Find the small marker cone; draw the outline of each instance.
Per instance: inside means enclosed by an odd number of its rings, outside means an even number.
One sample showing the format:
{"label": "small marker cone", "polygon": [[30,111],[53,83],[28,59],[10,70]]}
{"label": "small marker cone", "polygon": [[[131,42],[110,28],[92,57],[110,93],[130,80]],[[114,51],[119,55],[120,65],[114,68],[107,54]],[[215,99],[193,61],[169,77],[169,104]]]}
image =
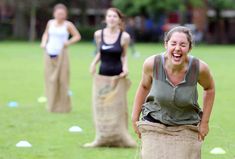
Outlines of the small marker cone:
{"label": "small marker cone", "polygon": [[78,126],[73,126],[69,128],[69,132],[82,132],[83,131],[82,128],[81,128]]}
{"label": "small marker cone", "polygon": [[210,152],[212,154],[218,155],[227,153],[225,151],[225,150],[219,147],[217,147],[213,148]]}
{"label": "small marker cone", "polygon": [[29,142],[25,140],[23,140],[19,141],[16,145],[16,147],[32,147],[32,146]]}

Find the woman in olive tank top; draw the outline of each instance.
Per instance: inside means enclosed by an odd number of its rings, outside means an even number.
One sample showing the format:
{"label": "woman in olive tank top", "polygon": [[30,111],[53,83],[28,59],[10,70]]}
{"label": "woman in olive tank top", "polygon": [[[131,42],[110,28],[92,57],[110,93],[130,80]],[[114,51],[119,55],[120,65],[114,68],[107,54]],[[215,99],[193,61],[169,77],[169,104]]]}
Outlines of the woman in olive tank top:
{"label": "woman in olive tank top", "polygon": [[[189,55],[192,48],[192,35],[190,29],[180,26],[172,29],[165,35],[164,43],[166,50],[165,52],[159,55],[155,55],[148,58],[144,62],[142,79],[136,94],[132,115],[132,119],[134,130],[142,141],[142,149],[141,154],[143,159],[147,158],[150,159],[163,159],[167,158],[182,159],[197,159],[201,158],[201,143],[205,138],[209,131],[209,121],[215,94],[214,81],[207,64],[203,61]],[[203,87],[203,102],[202,111],[199,106],[198,101],[197,82]],[[143,116],[139,122],[141,112]]]}

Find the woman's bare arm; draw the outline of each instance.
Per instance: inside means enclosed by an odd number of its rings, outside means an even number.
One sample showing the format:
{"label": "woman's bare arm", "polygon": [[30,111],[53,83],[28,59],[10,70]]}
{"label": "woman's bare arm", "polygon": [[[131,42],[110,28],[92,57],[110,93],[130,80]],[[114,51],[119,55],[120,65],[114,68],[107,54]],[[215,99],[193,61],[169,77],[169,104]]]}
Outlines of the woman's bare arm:
{"label": "woman's bare arm", "polygon": [[124,32],[123,35],[122,42],[121,42],[123,47],[122,58],[121,56],[122,64],[122,68],[123,72],[119,75],[121,76],[125,76],[128,75],[128,63],[127,50],[129,45],[130,39],[130,37],[128,33]]}
{"label": "woman's bare arm", "polygon": [[42,38],[40,46],[41,48],[45,49],[48,39],[48,35],[49,23],[51,21],[47,21],[49,22],[47,23],[46,28],[42,36]]}
{"label": "woman's bare arm", "polygon": [[208,134],[209,130],[209,121],[212,110],[213,105],[215,96],[215,86],[214,81],[207,64],[202,61],[200,61],[200,68],[199,79],[199,83],[203,88],[203,113],[202,118],[200,123],[199,132],[199,140],[204,140],[204,137]]}
{"label": "woman's bare arm", "polygon": [[142,78],[136,93],[135,98],[132,114],[132,121],[133,127],[135,131],[138,135],[140,137],[141,137],[137,127],[136,122],[139,121],[140,115],[142,109],[142,105],[144,104],[145,99],[147,96],[150,90],[152,83],[153,66],[154,64],[154,56],[152,56],[145,60],[143,67]]}
{"label": "woman's bare arm", "polygon": [[81,36],[79,32],[76,27],[75,27],[73,23],[69,22],[67,23],[68,25],[68,32],[70,33],[72,37],[65,43],[65,47],[69,46],[70,45],[75,43],[81,39]]}
{"label": "woman's bare arm", "polygon": [[[100,59],[100,52],[97,52],[95,57],[92,62],[90,66],[90,72],[93,76],[96,72],[96,65],[99,63]],[[101,30],[99,30],[94,33],[94,37],[96,44],[96,48],[100,48],[101,33]]]}

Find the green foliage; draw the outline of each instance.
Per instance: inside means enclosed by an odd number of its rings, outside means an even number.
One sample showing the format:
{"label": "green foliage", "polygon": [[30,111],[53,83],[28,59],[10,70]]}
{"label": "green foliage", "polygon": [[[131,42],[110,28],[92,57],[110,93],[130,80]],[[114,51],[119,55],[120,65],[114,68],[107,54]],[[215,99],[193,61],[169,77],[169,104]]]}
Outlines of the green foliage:
{"label": "green foliage", "polygon": [[82,37],[83,42],[84,41],[88,41],[93,40],[94,34],[94,32],[98,29],[95,27],[91,27],[81,26],[79,27],[78,28],[78,29]]}
{"label": "green foliage", "polygon": [[8,37],[10,37],[8,36],[12,34],[11,24],[9,23],[10,24],[6,23],[0,23],[0,40],[4,39]]}
{"label": "green foliage", "polygon": [[208,2],[209,6],[215,9],[220,9],[218,10],[227,9],[235,9],[235,0],[208,0]]}
{"label": "green foliage", "polygon": [[113,5],[124,11],[126,15],[130,15],[129,16],[141,13],[143,10],[149,14],[153,14],[161,12],[168,12],[177,10],[184,11],[187,4],[190,4],[194,6],[202,6],[203,4],[204,3],[200,0],[199,1],[189,0],[162,0],[158,1],[154,0],[131,0],[127,1],[119,0],[113,0]]}
{"label": "green foliage", "polygon": [[188,3],[195,7],[204,7],[205,6],[204,1],[205,0],[188,0]]}

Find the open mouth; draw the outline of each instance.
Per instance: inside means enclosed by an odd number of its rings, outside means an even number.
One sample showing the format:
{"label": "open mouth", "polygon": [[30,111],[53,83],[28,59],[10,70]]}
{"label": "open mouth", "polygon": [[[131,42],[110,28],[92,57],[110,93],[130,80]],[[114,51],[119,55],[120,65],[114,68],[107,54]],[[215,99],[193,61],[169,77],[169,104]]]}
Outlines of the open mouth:
{"label": "open mouth", "polygon": [[174,61],[180,61],[182,56],[182,55],[174,53],[172,54],[173,56]]}

